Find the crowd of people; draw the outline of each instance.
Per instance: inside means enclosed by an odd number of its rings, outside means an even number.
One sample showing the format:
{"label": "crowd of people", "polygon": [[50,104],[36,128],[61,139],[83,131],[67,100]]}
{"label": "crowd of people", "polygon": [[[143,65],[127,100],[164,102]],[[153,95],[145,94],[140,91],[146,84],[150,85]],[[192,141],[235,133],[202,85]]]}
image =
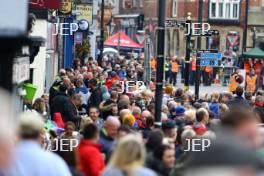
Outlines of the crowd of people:
{"label": "crowd of people", "polygon": [[[161,125],[155,119],[155,79],[147,86],[137,86],[136,81],[143,81],[144,70],[142,59],[126,58],[109,59],[105,57],[100,67],[93,58],[89,58],[87,64],[82,66],[79,60],[75,60],[73,68],[61,69],[54,83],[50,89],[49,94],[35,99],[34,103],[26,102],[25,112],[19,115],[16,134],[6,133],[10,127],[0,123],[0,143],[0,175],[21,176],[61,175],[92,176],[168,176],[185,175],[189,176],[213,175],[232,175],[237,176],[244,175],[251,176],[263,173],[264,169],[264,130],[262,126],[264,122],[264,91],[258,91],[255,96],[244,94],[244,89],[238,86],[234,92],[217,92],[201,96],[199,100],[195,100],[193,92],[185,92],[181,88],[177,88],[170,84],[164,85],[164,92],[162,102]],[[4,113],[0,114],[6,120],[11,111],[7,103],[0,107]],[[1,140],[11,141],[2,145]],[[205,138],[207,142],[206,149],[204,145]],[[132,85],[125,84],[129,81]]]}

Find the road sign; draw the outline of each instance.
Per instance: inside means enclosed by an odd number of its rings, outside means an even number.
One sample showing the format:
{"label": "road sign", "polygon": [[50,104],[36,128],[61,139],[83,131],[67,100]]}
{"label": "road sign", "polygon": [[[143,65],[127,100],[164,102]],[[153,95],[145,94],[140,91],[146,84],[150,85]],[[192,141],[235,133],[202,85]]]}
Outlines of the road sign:
{"label": "road sign", "polygon": [[178,27],[183,26],[184,27],[185,26],[185,22],[176,20],[167,20],[169,19],[165,20],[165,27]]}
{"label": "road sign", "polygon": [[201,59],[222,59],[223,55],[222,53],[201,53],[200,56]]}
{"label": "road sign", "polygon": [[74,35],[74,43],[77,44],[81,44],[83,41],[83,33],[81,32],[76,32]]}
{"label": "road sign", "polygon": [[219,59],[201,59],[200,62],[200,66],[205,66],[218,67],[219,65]]}

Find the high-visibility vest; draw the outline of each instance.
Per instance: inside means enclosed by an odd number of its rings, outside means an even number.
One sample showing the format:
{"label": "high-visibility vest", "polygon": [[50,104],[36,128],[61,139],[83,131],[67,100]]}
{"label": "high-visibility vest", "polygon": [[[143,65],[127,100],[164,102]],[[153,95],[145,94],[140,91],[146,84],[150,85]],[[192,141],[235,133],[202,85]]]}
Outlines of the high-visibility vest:
{"label": "high-visibility vest", "polygon": [[207,66],[205,68],[205,72],[209,73],[210,71],[211,73],[211,67]]}
{"label": "high-visibility vest", "polygon": [[238,75],[237,74],[233,74],[230,78],[229,91],[232,92],[236,91],[237,88],[239,84],[238,83],[236,80],[236,78]]}
{"label": "high-visibility vest", "polygon": [[250,76],[248,75],[246,79],[246,92],[254,93],[256,90],[256,86],[257,76]]}
{"label": "high-visibility vest", "polygon": [[244,65],[244,71],[245,69],[246,73],[249,73],[250,72],[250,68],[251,68],[249,63],[247,62],[245,62]]}
{"label": "high-visibility vest", "polygon": [[166,62],[164,66],[164,70],[165,72],[169,71],[169,64]]}
{"label": "high-visibility vest", "polygon": [[192,61],[191,64],[191,70],[194,71],[196,70],[196,61]]}
{"label": "high-visibility vest", "polygon": [[178,68],[179,70],[178,66],[179,67],[177,62],[172,62],[171,64],[172,68],[171,69],[173,73],[178,73]]}
{"label": "high-visibility vest", "polygon": [[151,62],[151,68],[154,70],[156,70],[157,61],[154,59],[152,59]]}

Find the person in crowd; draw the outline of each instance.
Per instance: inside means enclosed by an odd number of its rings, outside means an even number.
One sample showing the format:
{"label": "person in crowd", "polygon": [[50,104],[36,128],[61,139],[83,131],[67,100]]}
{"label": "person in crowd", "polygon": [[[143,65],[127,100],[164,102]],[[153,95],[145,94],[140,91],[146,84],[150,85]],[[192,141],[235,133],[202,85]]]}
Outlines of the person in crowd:
{"label": "person in crowd", "polygon": [[159,165],[157,165],[154,167],[151,168],[159,174],[159,175],[164,176],[168,176],[170,175],[172,170],[175,166],[175,160],[176,162],[175,155],[175,148],[168,145],[163,144],[159,149],[154,152],[154,157],[159,160],[161,161]]}
{"label": "person in crowd", "polygon": [[45,151],[40,147],[40,143],[42,143],[43,139],[41,135],[42,131],[44,127],[44,122],[42,118],[38,113],[34,112],[24,112],[20,117],[18,130],[18,134],[20,139],[16,146],[16,150],[14,158],[14,162],[8,175],[13,176],[36,176],[34,175],[43,176],[54,176],[60,175],[67,176],[71,176],[70,170],[64,161],[57,155],[50,152]]}
{"label": "person in crowd", "polygon": [[103,119],[102,119],[98,116],[100,115],[99,110],[97,107],[90,107],[89,110],[89,116],[93,122],[98,128],[100,131],[103,127],[104,123]]}
{"label": "person in crowd", "polygon": [[235,72],[231,74],[229,87],[229,91],[233,93],[234,95],[236,92],[236,90],[239,85],[239,69],[237,68],[236,70],[235,68]]}
{"label": "person in crowd", "polygon": [[219,116],[219,102],[218,104],[219,98],[219,94],[217,93],[212,93],[211,96],[211,103],[209,103],[209,110],[212,111],[213,115],[214,113],[215,118],[218,118]]}
{"label": "person in crowd", "polygon": [[107,168],[102,175],[103,176],[121,176],[125,175],[132,176],[136,175],[139,176],[156,176],[156,174],[151,170],[145,167],[144,166],[145,159],[146,155],[146,153],[142,140],[139,136],[130,134],[120,139],[114,152],[109,163]]}
{"label": "person in crowd", "polygon": [[205,133],[207,129],[207,127],[206,129],[208,122],[209,124],[209,114],[207,110],[203,108],[199,108],[201,109],[198,109],[196,113],[196,117],[197,123],[193,125],[195,126],[193,127],[195,131],[198,135],[201,135]]}
{"label": "person in crowd", "polygon": [[175,122],[171,120],[169,120],[162,123],[162,130],[164,134],[165,135],[163,136],[168,138],[175,143],[176,141],[177,134],[177,130]]}
{"label": "person in crowd", "polygon": [[51,102],[50,103],[50,111],[51,111],[50,113],[52,118],[51,118],[53,121],[54,117],[54,113],[58,113],[57,112],[61,113],[62,116],[63,113],[65,108],[64,107],[65,103],[69,102],[70,100],[67,94],[67,87],[65,85],[61,85],[59,88],[59,92],[55,98],[51,100],[53,101]]}
{"label": "person in crowd", "polygon": [[255,94],[258,86],[257,83],[258,82],[257,79],[257,75],[255,75],[255,73],[254,69],[251,69],[250,74],[246,76],[246,91],[244,91],[253,95]]}
{"label": "person in crowd", "polygon": [[80,169],[84,175],[85,176],[100,176],[105,167],[103,155],[101,153],[101,148],[99,144],[98,145],[99,137],[99,130],[95,124],[89,123],[84,126],[84,127],[82,131],[83,139],[82,138],[80,144],[78,147],[77,152],[77,156],[80,163]]}
{"label": "person in crowd", "polygon": [[89,102],[90,94],[90,93],[88,89],[85,85],[83,81],[83,79],[78,79],[76,82],[76,84],[75,93],[78,94],[82,95],[83,99],[83,100],[82,104],[86,106],[87,106],[88,100]]}
{"label": "person in crowd", "polygon": [[46,108],[45,100],[41,98],[37,98],[34,102],[32,108],[34,110],[40,114],[44,116],[47,115]]}
{"label": "person in crowd", "polygon": [[179,71],[179,66],[175,56],[170,63],[171,64],[171,68],[170,79],[170,84],[173,84],[173,86],[176,86],[177,82],[177,75]]}
{"label": "person in crowd", "polygon": [[238,108],[234,108],[229,112],[222,117],[221,119],[223,126],[229,129],[234,131],[234,133],[239,139],[243,140],[243,143],[249,147],[256,150],[259,147],[260,143],[260,137],[258,131],[257,122],[258,124],[257,119],[254,115],[251,110]]}
{"label": "person in crowd", "polygon": [[70,101],[66,102],[64,106],[64,111],[62,112],[62,116],[64,123],[69,121],[74,122],[77,128],[79,128],[79,124],[80,118],[79,114],[78,107],[80,107],[83,101],[82,96],[78,94],[76,94],[71,97],[70,96]]}
{"label": "person in crowd", "polygon": [[102,148],[102,152],[107,155],[108,155],[110,151],[111,151],[115,140],[117,136],[117,132],[119,127],[120,127],[120,122],[117,117],[112,116],[108,116],[104,124],[104,127],[101,129],[100,134],[99,144],[100,144]]}
{"label": "person in crowd", "polygon": [[242,97],[244,92],[244,91],[243,87],[239,86],[236,89],[236,94],[237,96],[232,99],[228,102],[227,101],[227,106],[228,104],[229,108],[231,108],[235,106],[242,106],[247,108],[251,108],[250,107],[247,101]]}
{"label": "person in crowd", "polygon": [[93,79],[89,81],[89,85],[91,93],[91,95],[88,103],[88,107],[94,106],[99,107],[99,104],[102,102],[103,98],[102,100],[102,95],[101,91],[99,87],[97,87],[97,83],[96,79]]}

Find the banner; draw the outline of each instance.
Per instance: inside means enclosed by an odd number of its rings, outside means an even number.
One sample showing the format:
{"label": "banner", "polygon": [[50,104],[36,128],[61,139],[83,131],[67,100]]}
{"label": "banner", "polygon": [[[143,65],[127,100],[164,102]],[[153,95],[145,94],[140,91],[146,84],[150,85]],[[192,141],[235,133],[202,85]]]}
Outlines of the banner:
{"label": "banner", "polygon": [[88,21],[90,25],[91,23],[92,25],[93,19],[93,5],[91,4],[78,4],[80,5],[76,5],[76,13],[80,13],[81,14],[76,17],[77,20],[81,20],[83,19]]}

